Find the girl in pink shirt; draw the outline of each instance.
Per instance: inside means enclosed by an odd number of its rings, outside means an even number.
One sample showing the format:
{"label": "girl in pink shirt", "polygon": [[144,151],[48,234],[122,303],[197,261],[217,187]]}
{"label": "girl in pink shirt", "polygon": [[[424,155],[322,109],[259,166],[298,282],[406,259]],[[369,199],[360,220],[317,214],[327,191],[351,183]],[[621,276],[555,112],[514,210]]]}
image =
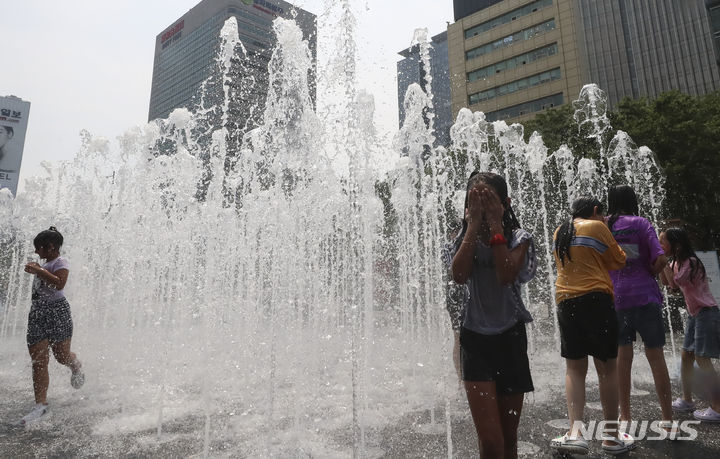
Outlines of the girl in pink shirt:
{"label": "girl in pink shirt", "polygon": [[[686,412],[693,411],[694,418],[709,422],[720,422],[720,382],[710,359],[720,357],[720,313],[716,301],[710,292],[704,266],[695,253],[685,230],[678,228],[670,228],[660,234],[659,241],[666,255],[671,256],[673,261],[660,273],[662,282],[672,288],[681,290],[685,299],[688,312],[682,353],[681,376],[684,395],[673,402],[673,410]],[[704,410],[697,410],[692,398],[692,381],[694,370],[693,361],[708,375],[711,382],[710,399],[710,407]]]}

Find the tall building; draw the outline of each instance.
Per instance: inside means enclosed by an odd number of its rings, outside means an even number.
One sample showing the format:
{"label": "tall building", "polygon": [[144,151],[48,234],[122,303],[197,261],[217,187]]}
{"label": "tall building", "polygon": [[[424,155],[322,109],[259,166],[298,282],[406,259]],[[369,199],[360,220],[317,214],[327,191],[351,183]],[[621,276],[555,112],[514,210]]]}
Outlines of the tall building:
{"label": "tall building", "polygon": [[[433,121],[436,139],[435,146],[450,146],[450,128],[453,122],[451,107],[448,55],[447,32],[443,32],[431,38],[429,49],[431,73],[431,86],[435,116]],[[404,102],[405,93],[412,83],[418,83],[425,91],[425,70],[421,64],[420,49],[419,45],[415,45],[398,53],[405,58],[397,63],[398,104],[399,110],[399,120],[401,127],[405,121]]]}
{"label": "tall building", "polygon": [[[238,23],[240,39],[251,58],[248,63],[254,70],[256,86],[251,103],[263,104],[268,85],[267,68],[275,40],[271,22],[277,17],[294,18],[308,42],[314,61],[316,57],[316,16],[281,0],[203,0],[156,36],[156,41],[148,120],[165,117],[175,108],[192,106],[193,100],[202,84],[210,75],[215,63],[218,47],[220,30],[228,18],[235,17]],[[311,79],[314,85],[315,78],[312,74]],[[311,87],[313,98],[315,93]]]}
{"label": "tall building", "polygon": [[577,0],[577,12],[581,20],[583,63],[587,81],[596,83],[607,92],[609,102],[612,107],[625,97],[637,98],[644,97],[654,98],[664,91],[677,90],[688,95],[704,95],[720,88],[720,69],[717,64],[708,15],[704,0],[623,0],[611,2],[600,2],[592,0]]}
{"label": "tall building", "polygon": [[608,1],[586,0],[515,0],[468,2],[457,0],[454,5],[462,7],[460,12],[474,11],[448,27],[448,37],[453,117],[463,107],[484,111],[489,120],[504,119],[519,121],[529,118],[543,110],[570,102],[576,98],[584,83],[596,83],[608,93],[609,102],[612,107],[625,97],[655,97],[664,91],[676,89],[691,95],[704,94],[720,88],[720,75],[715,61],[706,0],[624,0]]}
{"label": "tall building", "polygon": [[720,0],[705,0],[709,18],[710,20],[710,27],[716,52],[716,61],[719,67],[720,65]]}

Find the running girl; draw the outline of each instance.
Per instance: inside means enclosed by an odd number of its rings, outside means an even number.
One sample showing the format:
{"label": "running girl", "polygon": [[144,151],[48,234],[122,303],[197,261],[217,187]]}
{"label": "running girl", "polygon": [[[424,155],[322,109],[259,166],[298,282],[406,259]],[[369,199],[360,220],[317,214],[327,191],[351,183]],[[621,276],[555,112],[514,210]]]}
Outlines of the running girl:
{"label": "running girl", "polygon": [[625,268],[609,272],[614,286],[615,306],[619,329],[618,342],[618,382],[620,410],[620,420],[630,423],[631,419],[630,403],[631,372],[633,357],[633,344],[639,332],[644,344],[646,357],[650,365],[662,413],[662,427],[672,430],[671,385],[663,350],[665,342],[665,333],[662,316],[662,307],[663,297],[655,277],[664,269],[668,259],[659,243],[655,228],[648,220],[638,215],[639,209],[636,195],[633,189],[625,184],[610,189],[608,196],[610,217],[608,221],[608,226],[613,236],[625,252],[627,259]]}
{"label": "running girl", "polygon": [[[683,397],[675,400],[672,405],[673,409],[680,412],[693,411],[694,418],[708,422],[720,422],[720,382],[710,359],[720,357],[720,314],[717,303],[710,290],[703,263],[697,257],[693,249],[686,231],[679,228],[670,228],[660,234],[660,243],[666,254],[672,257],[672,261],[661,274],[661,279],[664,284],[682,291],[688,310],[681,362],[681,377],[683,389]],[[692,379],[695,361],[702,370],[709,376],[712,381],[710,407],[704,410],[695,410],[696,406],[692,399]]]}
{"label": "running girl", "polygon": [[59,363],[69,367],[72,371],[71,386],[78,389],[84,384],[84,374],[77,356],[71,350],[71,342],[73,326],[69,305],[63,291],[67,281],[69,272],[69,263],[59,255],[59,250],[63,243],[63,237],[53,226],[49,230],[41,231],[34,240],[35,253],[47,262],[42,266],[34,262],[27,263],[24,269],[27,273],[35,275],[32,290],[32,302],[28,321],[27,342],[32,362],[32,373],[36,407],[19,422],[23,426],[47,417],[50,412],[46,397],[49,383],[48,366],[50,348]]}
{"label": "running girl", "polygon": [[616,363],[618,351],[618,326],[613,303],[613,287],[608,271],[623,268],[626,256],[604,223],[604,205],[594,198],[582,197],[572,203],[572,217],[555,231],[555,256],[558,273],[556,284],[557,313],[561,340],[561,354],[566,360],[566,394],[570,430],[565,434],[552,440],[551,445],[562,453],[587,454],[589,450],[588,442],[580,436],[578,430],[582,422],[585,403],[585,382],[588,365],[588,355],[593,356],[599,382],[599,391],[604,419],[610,423],[602,445],[603,451],[610,454],[621,454],[634,447],[634,439],[628,434],[619,433],[617,429],[618,403],[618,385]]}
{"label": "running girl", "polygon": [[477,433],[480,453],[482,458],[517,457],[517,431],[525,393],[534,390],[529,367],[525,324],[533,320],[521,299],[520,284],[528,282],[535,274],[536,262],[534,245],[531,234],[521,229],[511,207],[505,180],[495,173],[471,173],[467,189],[464,218],[461,235],[457,240],[452,266],[453,279],[459,284],[469,283],[470,296],[460,332],[462,375],[471,412]]}

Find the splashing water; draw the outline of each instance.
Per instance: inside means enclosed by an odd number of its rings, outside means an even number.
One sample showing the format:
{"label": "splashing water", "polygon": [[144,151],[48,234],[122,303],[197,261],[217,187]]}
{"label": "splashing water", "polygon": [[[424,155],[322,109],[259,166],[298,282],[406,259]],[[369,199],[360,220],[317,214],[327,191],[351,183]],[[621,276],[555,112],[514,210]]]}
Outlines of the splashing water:
{"label": "splashing water", "polygon": [[[73,162],[45,165],[46,175],[31,179],[17,199],[0,190],[0,236],[9,267],[0,325],[2,349],[21,349],[30,296],[30,277],[21,272],[36,232],[53,224],[66,236],[63,252],[72,265],[67,291],[76,327],[73,342],[90,376],[86,389],[95,403],[76,402],[76,415],[92,426],[93,442],[85,454],[100,454],[117,437],[152,432],[157,442],[177,440],[206,456],[235,444],[247,456],[273,457],[304,454],[325,457],[367,456],[369,431],[393,423],[410,410],[429,409],[433,422],[436,405],[443,403],[449,420],[448,395],[455,382],[450,356],[451,333],[446,314],[440,253],[450,223],[461,218],[465,183],[473,167],[504,175],[521,224],[535,235],[541,264],[537,278],[523,293],[536,320],[531,329],[531,347],[536,354],[555,354],[547,335],[558,339],[554,319],[554,271],[550,248],[553,230],[566,216],[569,201],[584,193],[602,195],[610,183],[623,182],[636,187],[643,212],[657,222],[664,197],[662,173],[648,148],[638,148],[620,131],[605,150],[599,135],[607,129],[604,94],[595,86],[583,87],[577,120],[590,125],[602,151],[598,159],[576,159],[566,146],[550,154],[537,133],[525,143],[521,124],[487,123],[484,114],[462,109],[451,131],[452,146],[434,149],[429,59],[424,59],[426,85],[411,85],[405,97],[406,119],[390,150],[375,140],[371,97],[356,88],[354,22],[347,0],[339,3],[337,58],[342,72],[323,77],[329,93],[343,93],[341,116],[318,115],[311,100],[308,76],[313,61],[299,29],[292,21],[277,19],[273,26],[278,39],[269,67],[269,88],[262,115],[243,107],[259,120],[257,127],[236,125],[237,102],[252,91],[254,81],[244,69],[246,54],[232,19],[222,28],[217,80],[224,88],[219,101],[203,94],[195,111],[176,109],[168,118],[126,131],[116,145],[83,132],[81,148]],[[378,154],[397,165],[384,176],[371,167]],[[382,202],[375,191],[379,181],[387,184],[390,198]],[[413,39],[427,55],[427,30]],[[453,452],[447,419],[449,455]]]}

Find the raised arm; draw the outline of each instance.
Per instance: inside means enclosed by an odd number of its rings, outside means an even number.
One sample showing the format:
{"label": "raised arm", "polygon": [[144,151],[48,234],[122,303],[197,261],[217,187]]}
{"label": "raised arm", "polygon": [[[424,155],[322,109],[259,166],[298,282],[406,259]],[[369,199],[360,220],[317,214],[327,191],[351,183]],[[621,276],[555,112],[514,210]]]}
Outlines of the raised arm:
{"label": "raised arm", "polygon": [[[495,268],[498,281],[502,284],[509,284],[514,282],[525,263],[525,258],[528,250],[529,242],[524,242],[516,247],[512,250],[509,249],[506,243],[496,244],[492,245],[492,250]],[[485,213],[485,217],[488,224],[491,235],[503,234],[502,219],[505,209],[500,199],[495,190],[488,186],[481,188],[480,198],[482,207]]]}
{"label": "raised arm", "polygon": [[25,272],[36,275],[58,290],[62,290],[67,282],[69,271],[68,269],[59,269],[53,273],[43,268],[38,263],[32,262],[26,265],[24,269]]}
{"label": "raised arm", "polygon": [[652,264],[651,267],[651,273],[654,275],[662,274],[663,271],[667,264],[667,256],[665,255],[659,255]]}
{"label": "raised arm", "polygon": [[453,258],[451,268],[453,280],[458,284],[465,284],[472,273],[474,255],[478,239],[478,233],[481,225],[482,215],[480,204],[479,195],[475,189],[471,189],[468,193],[468,208],[466,211],[465,219],[467,223],[467,229],[458,250]]}

